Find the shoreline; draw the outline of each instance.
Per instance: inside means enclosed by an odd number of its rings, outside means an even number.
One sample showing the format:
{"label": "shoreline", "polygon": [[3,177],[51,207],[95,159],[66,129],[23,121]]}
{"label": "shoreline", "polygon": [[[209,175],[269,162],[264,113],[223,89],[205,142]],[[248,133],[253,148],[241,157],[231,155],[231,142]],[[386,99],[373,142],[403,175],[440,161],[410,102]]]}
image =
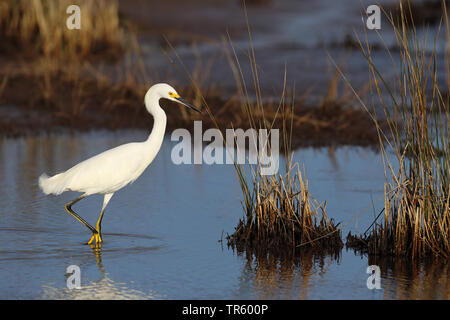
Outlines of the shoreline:
{"label": "shoreline", "polygon": [[[73,80],[57,75],[50,79],[53,88],[48,92],[39,89],[46,77],[18,75],[8,78],[3,86],[3,93],[0,97],[0,137],[14,137],[32,135],[40,133],[57,133],[65,130],[76,131],[87,131],[95,129],[151,129],[153,120],[144,107],[143,98],[146,90],[144,86],[121,83],[113,85],[101,83],[93,79],[80,78]],[[332,102],[317,106],[310,106],[296,101],[294,110],[293,147],[339,145],[374,146],[378,145],[378,137],[375,126],[366,111],[355,109]],[[249,128],[248,121],[242,109],[243,103],[235,98],[224,100],[220,94],[220,89],[212,93],[204,93],[207,103],[217,120],[221,130],[228,128],[241,128],[245,130]],[[215,124],[207,113],[199,115],[184,112],[180,107],[169,101],[162,100],[161,104],[168,116],[167,131],[182,127],[192,131],[194,120],[202,120],[203,129],[215,128]],[[272,102],[264,106],[268,120],[274,121],[274,128],[281,128],[282,116],[276,112],[277,102]],[[187,101],[196,101],[197,106],[204,108],[195,93],[189,89],[180,88],[179,91]],[[30,88],[26,95],[23,94],[23,87]]]}

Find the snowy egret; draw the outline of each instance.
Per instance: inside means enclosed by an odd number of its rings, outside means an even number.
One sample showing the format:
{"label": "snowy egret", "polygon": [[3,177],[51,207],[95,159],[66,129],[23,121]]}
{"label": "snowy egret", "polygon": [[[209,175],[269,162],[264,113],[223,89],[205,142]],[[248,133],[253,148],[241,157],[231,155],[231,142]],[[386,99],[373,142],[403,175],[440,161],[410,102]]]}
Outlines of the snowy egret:
{"label": "snowy egret", "polygon": [[[200,113],[197,108],[183,100],[176,91],[168,84],[160,83],[152,86],[147,92],[144,100],[147,111],[153,116],[154,120],[153,128],[147,140],[143,142],[135,142],[124,144],[99,154],[81,162],[64,172],[49,177],[44,173],[39,178],[39,185],[45,194],[53,194],[58,195],[66,191],[73,191],[84,193],[65,205],[65,210],[90,230],[93,235],[87,244],[95,243],[95,247],[102,243],[101,232],[101,223],[106,206],[115,192],[136,180],[153,160],[156,156],[162,144],[165,132],[167,119],[165,113],[159,105],[159,100],[163,98],[180,103]],[[103,205],[95,229],[71,209],[72,205],[91,194],[104,194]]]}

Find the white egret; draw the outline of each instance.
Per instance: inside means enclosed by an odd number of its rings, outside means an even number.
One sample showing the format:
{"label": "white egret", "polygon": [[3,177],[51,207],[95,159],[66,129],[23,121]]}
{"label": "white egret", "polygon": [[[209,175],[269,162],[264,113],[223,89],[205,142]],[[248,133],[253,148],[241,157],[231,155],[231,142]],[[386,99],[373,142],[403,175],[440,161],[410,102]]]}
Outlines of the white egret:
{"label": "white egret", "polygon": [[[147,111],[153,116],[154,120],[153,128],[147,140],[143,142],[135,142],[124,144],[99,154],[81,162],[64,172],[49,177],[44,173],[39,178],[39,185],[44,193],[58,195],[66,191],[73,191],[84,193],[64,206],[67,211],[90,230],[93,235],[87,244],[95,243],[95,247],[102,243],[101,232],[101,223],[106,206],[115,192],[137,179],[154,159],[161,147],[165,132],[167,119],[165,113],[159,104],[159,100],[163,98],[180,103],[200,113],[200,110],[183,100],[176,91],[168,84],[160,83],[152,86],[147,92],[144,100]],[[85,197],[93,194],[104,194],[103,205],[95,229],[72,210],[71,206]]]}

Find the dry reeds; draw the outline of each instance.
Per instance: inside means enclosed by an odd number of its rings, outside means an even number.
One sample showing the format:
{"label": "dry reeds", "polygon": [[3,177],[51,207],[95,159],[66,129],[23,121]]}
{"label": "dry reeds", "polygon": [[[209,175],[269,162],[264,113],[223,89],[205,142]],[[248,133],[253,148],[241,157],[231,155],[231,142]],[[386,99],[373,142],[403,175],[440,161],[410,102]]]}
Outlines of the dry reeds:
{"label": "dry reeds", "polygon": [[[403,8],[399,25],[390,18],[399,48],[399,64],[394,66],[397,72],[393,83],[388,83],[375,67],[369,48],[361,47],[363,53],[367,59],[376,89],[384,108],[389,126],[389,137],[380,129],[380,143],[386,171],[385,200],[382,222],[375,220],[368,233],[361,236],[348,235],[347,244],[356,247],[373,255],[410,257],[414,259],[429,256],[450,257],[450,188],[449,179],[450,175],[449,112],[449,102],[439,85],[437,75],[439,68],[436,55],[436,38],[433,50],[429,54],[424,41],[419,39],[413,22],[407,8]],[[392,98],[390,102],[384,101],[382,97],[385,92]],[[394,154],[395,162],[390,159],[390,153]]]}
{"label": "dry reeds", "polygon": [[[284,97],[280,101],[279,112],[284,119],[280,128],[282,139],[282,149],[286,163],[284,174],[262,175],[262,166],[260,162],[254,165],[235,165],[236,171],[244,198],[242,202],[244,217],[239,222],[234,233],[227,236],[228,244],[239,251],[248,250],[259,255],[268,253],[282,257],[295,255],[296,249],[316,249],[315,252],[326,253],[335,253],[340,250],[342,246],[341,233],[336,224],[326,216],[326,204],[322,205],[311,198],[308,187],[308,181],[304,179],[299,164],[292,162],[291,144],[292,140],[292,122],[294,118],[293,105],[287,107],[284,103]],[[262,105],[254,104],[247,100],[246,109],[249,114],[248,118],[254,121],[254,128],[272,129],[272,124],[265,119]],[[270,148],[276,148],[272,144]]]}
{"label": "dry reeds", "polygon": [[[2,0],[0,4],[0,34],[3,50],[15,55],[19,49],[25,55],[42,55],[54,57],[65,57],[72,58],[76,56],[81,58],[101,53],[115,55],[122,50],[123,32],[119,25],[118,8],[117,1],[101,0],[96,1],[82,0],[71,1],[67,0]],[[79,5],[81,13],[80,17],[81,23],[80,29],[69,30],[66,25],[69,14],[65,12],[69,6],[74,4]]]}
{"label": "dry reeds", "polygon": [[316,252],[329,253],[339,251],[342,246],[341,233],[336,224],[326,216],[325,207],[313,200],[308,189],[308,181],[303,179],[298,163],[287,168],[285,175],[263,176],[256,176],[249,182],[243,177],[244,173],[240,170],[238,174],[244,196],[243,206],[245,213],[244,218],[240,220],[235,232],[227,237],[228,244],[239,251],[248,250],[259,253],[269,253],[282,256],[293,254],[296,250],[315,248]]}
{"label": "dry reeds", "polygon": [[[272,254],[276,256],[283,256],[295,254],[298,249],[314,248],[323,253],[335,252],[340,250],[342,246],[340,230],[326,215],[325,205],[321,205],[313,200],[308,189],[308,182],[304,179],[298,163],[292,163],[292,145],[295,99],[295,92],[292,93],[292,103],[286,103],[286,70],[284,75],[283,88],[279,104],[274,117],[267,118],[260,86],[260,70],[256,61],[250,28],[248,28],[250,44],[247,55],[252,75],[254,91],[256,95],[256,100],[251,99],[236,50],[230,41],[232,52],[229,56],[230,64],[235,75],[239,93],[243,101],[243,113],[246,114],[251,128],[268,130],[275,129],[279,130],[282,142],[281,146],[271,144],[272,140],[268,138],[265,142],[269,150],[274,153],[274,148],[281,148],[285,161],[285,174],[276,173],[272,175],[263,175],[262,170],[262,160],[258,157],[258,164],[241,165],[235,163],[235,168],[244,198],[242,202],[244,217],[239,222],[234,233],[227,236],[228,245],[240,251],[245,249],[258,255]],[[282,121],[275,127],[275,119],[279,117]]]}
{"label": "dry reeds", "polygon": [[[265,130],[269,135],[264,139],[249,140],[249,144],[254,143],[259,151],[256,163],[240,164],[233,155],[235,170],[243,196],[242,205],[245,216],[239,222],[234,233],[226,236],[228,245],[239,252],[245,251],[250,255],[261,257],[268,255],[272,257],[292,259],[302,253],[333,254],[337,257],[343,245],[340,228],[326,214],[326,207],[312,199],[308,189],[308,182],[304,179],[298,163],[292,163],[293,128],[297,119],[294,112],[296,104],[294,91],[290,103],[286,102],[287,91],[286,84],[286,71],[283,80],[283,87],[279,103],[270,104],[274,108],[268,108],[268,104],[264,102],[260,85],[260,68],[257,64],[248,19],[246,15],[250,45],[246,52],[253,81],[254,99],[251,95],[245,79],[242,66],[235,48],[230,38],[225,49],[236,82],[239,110],[230,110],[236,119],[223,119],[223,114],[214,112],[199,89],[198,83],[188,71],[178,55],[176,55],[202,101],[206,111],[215,127],[222,132],[222,140],[227,153],[245,153],[245,150],[230,150],[223,135],[224,127],[230,125],[235,128],[237,123],[241,129]],[[281,150],[284,155],[286,169],[283,174],[277,172],[267,176],[265,159],[261,155],[261,149],[268,151],[266,155],[273,160],[274,153]],[[273,144],[271,129],[278,130],[281,139],[278,144]]]}

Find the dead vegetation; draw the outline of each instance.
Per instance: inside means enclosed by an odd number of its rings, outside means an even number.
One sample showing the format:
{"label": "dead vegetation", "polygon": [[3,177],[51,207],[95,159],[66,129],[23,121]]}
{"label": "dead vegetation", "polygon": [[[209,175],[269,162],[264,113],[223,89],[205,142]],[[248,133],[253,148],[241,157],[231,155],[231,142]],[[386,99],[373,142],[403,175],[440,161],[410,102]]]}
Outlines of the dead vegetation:
{"label": "dead vegetation", "polygon": [[[449,118],[448,101],[441,91],[437,75],[439,68],[436,58],[436,40],[431,54],[427,54],[426,42],[418,36],[410,9],[406,5],[401,12],[400,22],[390,19],[400,50],[400,58],[397,65],[392,66],[397,71],[393,85],[389,84],[378,71],[367,45],[360,42],[361,50],[368,61],[376,91],[385,110],[388,126],[387,130],[379,129],[381,153],[386,175],[384,208],[363,236],[348,234],[347,245],[370,255],[401,257],[413,259],[424,259],[431,256],[449,259],[450,251],[449,235],[450,231],[450,167]],[[386,102],[382,97],[382,93],[388,93],[392,100]],[[448,27],[447,15],[445,19]]]}
{"label": "dead vegetation", "polygon": [[[47,1],[35,0],[2,0],[0,4],[0,40],[2,44],[0,53],[4,55],[21,56],[25,58],[44,56],[60,59],[83,59],[98,56],[112,58],[118,58],[124,49],[124,30],[119,26],[118,7],[117,1],[111,1],[101,0],[97,1],[79,0],[74,1],[64,0],[51,0]],[[69,5],[77,5],[83,9],[80,15],[81,29],[71,30],[66,27],[66,19],[70,16],[65,12]]]}

